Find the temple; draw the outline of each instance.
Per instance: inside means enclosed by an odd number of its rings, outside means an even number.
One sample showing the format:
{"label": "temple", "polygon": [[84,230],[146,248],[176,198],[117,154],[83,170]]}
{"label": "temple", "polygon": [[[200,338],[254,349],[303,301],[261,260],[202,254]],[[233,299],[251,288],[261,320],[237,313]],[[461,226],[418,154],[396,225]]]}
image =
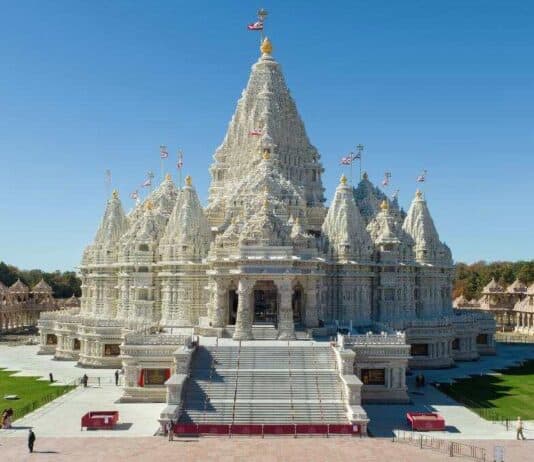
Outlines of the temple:
{"label": "temple", "polygon": [[70,298],[66,299],[55,298],[52,289],[49,284],[42,279],[31,288],[30,288],[19,279],[8,287],[0,281],[0,333],[14,332],[20,328],[36,327],[41,313],[75,308],[79,306],[79,301],[74,295]]}
{"label": "temple", "polygon": [[[85,250],[80,269],[83,282],[80,308],[40,316],[41,353],[54,354],[57,359],[75,360],[82,366],[125,368],[124,401],[167,401],[161,420],[172,418],[182,421],[252,421],[263,418],[258,397],[278,403],[272,407],[277,419],[309,420],[313,414],[331,422],[350,421],[364,428],[367,421],[361,402],[408,402],[405,374],[408,367],[450,368],[457,360],[475,360],[482,354],[494,354],[495,322],[491,316],[473,311],[454,312],[451,297],[453,263],[450,249],[440,239],[423,192],[416,191],[407,213],[363,176],[356,188],[342,175],[329,207],[325,205],[321,156],[310,142],[269,40],[265,39],[223,141],[213,156],[208,204],[203,208],[190,176],[179,189],[169,176],[127,216],[116,191],[109,200],[94,242]],[[272,374],[285,392],[273,398]]]}

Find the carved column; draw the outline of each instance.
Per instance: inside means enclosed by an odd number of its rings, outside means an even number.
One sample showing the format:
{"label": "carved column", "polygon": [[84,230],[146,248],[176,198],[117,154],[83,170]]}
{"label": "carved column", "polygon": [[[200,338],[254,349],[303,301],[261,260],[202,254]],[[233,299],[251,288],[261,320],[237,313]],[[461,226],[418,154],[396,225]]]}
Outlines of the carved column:
{"label": "carved column", "polygon": [[233,338],[236,340],[246,340],[252,338],[252,324],[253,316],[251,304],[251,297],[253,285],[253,281],[245,279],[240,279],[238,287],[238,301],[237,316],[234,335]]}
{"label": "carved column", "polygon": [[276,283],[280,296],[279,316],[278,323],[279,339],[284,340],[294,339],[295,337],[292,306],[292,289],[290,281],[281,281]]}
{"label": "carved column", "polygon": [[209,282],[210,294],[209,305],[208,309],[210,322],[212,327],[222,328],[226,325],[227,289],[223,281],[219,280],[214,280]]}
{"label": "carved column", "polygon": [[315,279],[308,282],[308,286],[306,292],[304,314],[304,323],[306,327],[318,327],[318,301],[317,292],[318,290]]}

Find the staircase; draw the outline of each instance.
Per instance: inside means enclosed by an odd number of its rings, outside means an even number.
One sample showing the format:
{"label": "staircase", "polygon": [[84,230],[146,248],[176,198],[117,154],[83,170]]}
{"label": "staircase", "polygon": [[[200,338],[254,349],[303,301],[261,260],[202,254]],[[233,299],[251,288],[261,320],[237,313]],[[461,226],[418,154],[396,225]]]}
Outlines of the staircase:
{"label": "staircase", "polygon": [[241,346],[199,347],[193,360],[191,377],[184,390],[184,407],[179,421],[183,423],[253,424],[272,423],[282,424],[311,423],[348,423],[340,380],[336,369],[335,356],[331,347],[314,345],[309,342],[302,342],[304,346],[289,346],[286,342],[276,346]]}

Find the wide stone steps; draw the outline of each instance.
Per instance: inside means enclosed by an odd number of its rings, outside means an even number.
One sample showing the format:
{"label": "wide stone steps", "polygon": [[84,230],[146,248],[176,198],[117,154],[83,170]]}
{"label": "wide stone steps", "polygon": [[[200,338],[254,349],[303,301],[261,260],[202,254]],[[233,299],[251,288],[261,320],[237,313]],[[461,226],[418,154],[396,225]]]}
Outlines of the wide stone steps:
{"label": "wide stone steps", "polygon": [[184,410],[180,418],[180,422],[211,423],[346,423],[347,419],[342,394],[340,379],[335,367],[335,355],[330,347],[300,346],[289,346],[284,342],[279,346],[233,346],[198,348],[193,361],[191,378],[186,384],[184,396],[185,400]]}

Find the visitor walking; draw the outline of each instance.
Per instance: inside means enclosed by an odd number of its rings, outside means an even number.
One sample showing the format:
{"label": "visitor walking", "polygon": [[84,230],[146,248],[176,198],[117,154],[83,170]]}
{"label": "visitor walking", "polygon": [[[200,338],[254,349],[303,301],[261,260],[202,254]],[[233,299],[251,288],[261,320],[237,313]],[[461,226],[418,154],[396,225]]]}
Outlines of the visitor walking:
{"label": "visitor walking", "polygon": [[30,453],[34,453],[33,452],[34,445],[36,438],[35,434],[31,428],[29,429],[28,440],[28,448]]}
{"label": "visitor walking", "polygon": [[174,432],[173,429],[174,427],[173,422],[171,419],[166,425],[166,429],[168,436],[168,441],[173,441],[173,436]]}
{"label": "visitor walking", "polygon": [[523,434],[523,425],[522,420],[520,416],[518,416],[516,424],[516,437],[518,441],[520,438],[520,436],[522,440],[525,440],[525,438]]}
{"label": "visitor walking", "polygon": [[54,381],[53,374],[51,373],[49,373],[49,379],[50,383],[53,383]]}
{"label": "visitor walking", "polygon": [[117,369],[114,374],[115,376],[115,385],[118,386],[119,382],[119,372]]}
{"label": "visitor walking", "polygon": [[82,381],[84,388],[87,388],[88,381],[88,377],[87,374],[84,374],[82,378]]}

